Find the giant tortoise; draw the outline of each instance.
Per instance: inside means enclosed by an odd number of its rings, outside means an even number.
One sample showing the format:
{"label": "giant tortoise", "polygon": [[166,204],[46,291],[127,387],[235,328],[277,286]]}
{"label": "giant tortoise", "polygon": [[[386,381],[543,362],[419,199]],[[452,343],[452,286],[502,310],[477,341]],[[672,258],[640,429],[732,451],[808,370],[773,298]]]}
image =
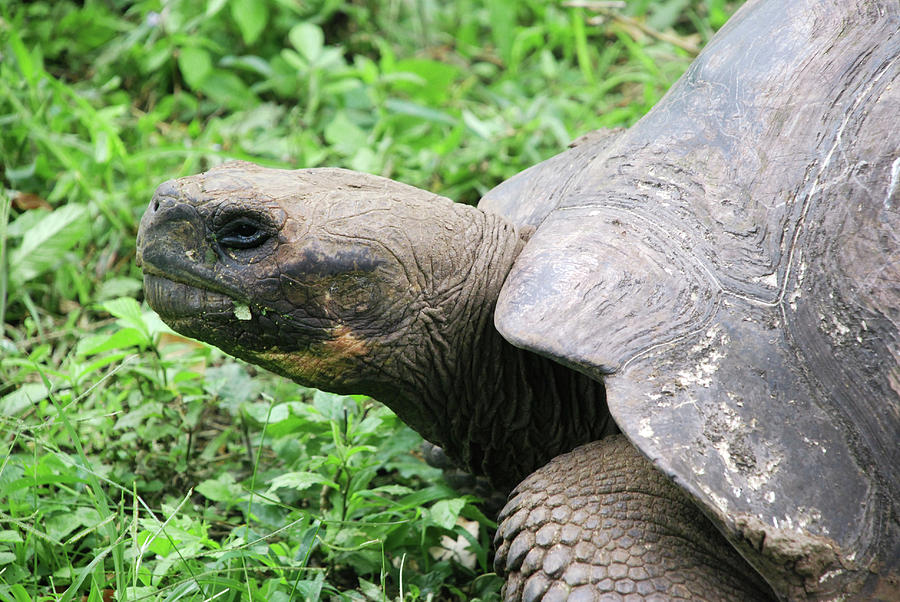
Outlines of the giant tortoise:
{"label": "giant tortoise", "polygon": [[375,396],[460,464],[506,487],[519,484],[501,516],[496,567],[508,576],[505,594],[508,599],[698,598],[703,599],[900,599],[900,161],[900,5],[894,0],[750,0],[724,27],[658,105],[626,132],[598,132],[501,184],[472,208],[384,178],[336,169],[275,170],[237,161],[160,185],[141,223],[137,249],[149,304],[176,330],[310,386]]}

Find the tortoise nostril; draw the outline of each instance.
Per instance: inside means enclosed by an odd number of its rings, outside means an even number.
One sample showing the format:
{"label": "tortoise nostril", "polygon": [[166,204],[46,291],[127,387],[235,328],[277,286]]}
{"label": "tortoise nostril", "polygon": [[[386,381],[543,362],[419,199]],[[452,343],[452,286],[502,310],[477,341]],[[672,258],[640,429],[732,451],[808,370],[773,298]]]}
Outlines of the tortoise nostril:
{"label": "tortoise nostril", "polygon": [[160,199],[176,199],[180,198],[180,192],[179,187],[174,180],[167,180],[157,187],[153,196],[152,211],[157,211],[160,205]]}

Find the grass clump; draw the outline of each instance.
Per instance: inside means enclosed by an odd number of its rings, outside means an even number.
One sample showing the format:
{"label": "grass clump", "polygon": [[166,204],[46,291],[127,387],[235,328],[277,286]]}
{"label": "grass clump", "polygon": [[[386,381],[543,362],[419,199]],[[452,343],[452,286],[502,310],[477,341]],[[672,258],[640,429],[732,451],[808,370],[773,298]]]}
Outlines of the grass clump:
{"label": "grass clump", "polygon": [[[453,492],[417,453],[420,438],[374,400],[304,390],[171,333],[141,301],[141,276],[133,262],[136,225],[157,183],[237,157],[280,167],[339,166],[379,173],[468,203],[505,178],[559,151],[578,134],[599,127],[628,126],[654,104],[735,6],[722,0],[642,0],[603,13],[599,24],[588,24],[589,10],[536,0],[433,2],[198,0],[0,2],[0,443],[0,600],[86,600],[497,599],[501,581],[490,572],[490,521],[468,497]],[[432,553],[447,537],[469,543],[474,567]]]}

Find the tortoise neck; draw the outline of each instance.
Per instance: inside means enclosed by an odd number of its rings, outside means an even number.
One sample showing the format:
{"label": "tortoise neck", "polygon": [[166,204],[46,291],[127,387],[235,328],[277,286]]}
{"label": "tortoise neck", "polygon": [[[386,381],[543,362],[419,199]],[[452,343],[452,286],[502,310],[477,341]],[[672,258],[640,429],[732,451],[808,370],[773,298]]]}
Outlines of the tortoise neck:
{"label": "tortoise neck", "polygon": [[422,328],[428,351],[418,350],[412,364],[408,366],[406,386],[394,403],[385,399],[405,421],[442,448],[458,465],[489,477],[497,487],[510,488],[553,457],[617,430],[607,410],[603,384],[539,355],[511,346],[494,327],[493,312],[502,285],[524,243],[516,228],[500,216],[462,205],[466,222],[462,236],[455,244],[468,249],[465,284],[454,293],[435,295],[442,301],[423,313]]}
{"label": "tortoise neck", "polygon": [[459,416],[450,418],[450,442],[444,445],[449,457],[459,457],[462,464],[477,473],[486,475],[498,488],[511,489],[524,478],[556,456],[585,443],[597,440],[618,430],[608,412],[603,384],[547,358],[512,346],[496,330],[491,323],[485,330],[466,370],[467,377],[457,381]]}

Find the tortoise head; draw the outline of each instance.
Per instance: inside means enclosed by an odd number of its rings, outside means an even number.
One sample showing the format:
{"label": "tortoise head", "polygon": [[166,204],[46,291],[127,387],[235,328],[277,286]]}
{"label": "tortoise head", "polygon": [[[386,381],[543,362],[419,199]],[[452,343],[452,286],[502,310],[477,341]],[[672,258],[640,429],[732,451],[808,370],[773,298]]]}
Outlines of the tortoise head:
{"label": "tortoise head", "polygon": [[[389,389],[406,380],[404,372],[419,370],[416,347],[424,349],[431,337],[425,332],[430,324],[452,321],[450,315],[472,307],[473,292],[493,297],[482,303],[490,312],[505,271],[491,291],[482,291],[471,273],[484,237],[485,213],[390,179],[338,169],[275,170],[235,161],[194,176],[160,184],[142,220],[138,236],[138,262],[142,267],[147,301],[175,331],[211,343],[232,354],[308,385],[341,393],[364,393],[379,397],[396,397]],[[507,269],[515,256],[506,252]],[[514,227],[504,226],[515,241]]]}

